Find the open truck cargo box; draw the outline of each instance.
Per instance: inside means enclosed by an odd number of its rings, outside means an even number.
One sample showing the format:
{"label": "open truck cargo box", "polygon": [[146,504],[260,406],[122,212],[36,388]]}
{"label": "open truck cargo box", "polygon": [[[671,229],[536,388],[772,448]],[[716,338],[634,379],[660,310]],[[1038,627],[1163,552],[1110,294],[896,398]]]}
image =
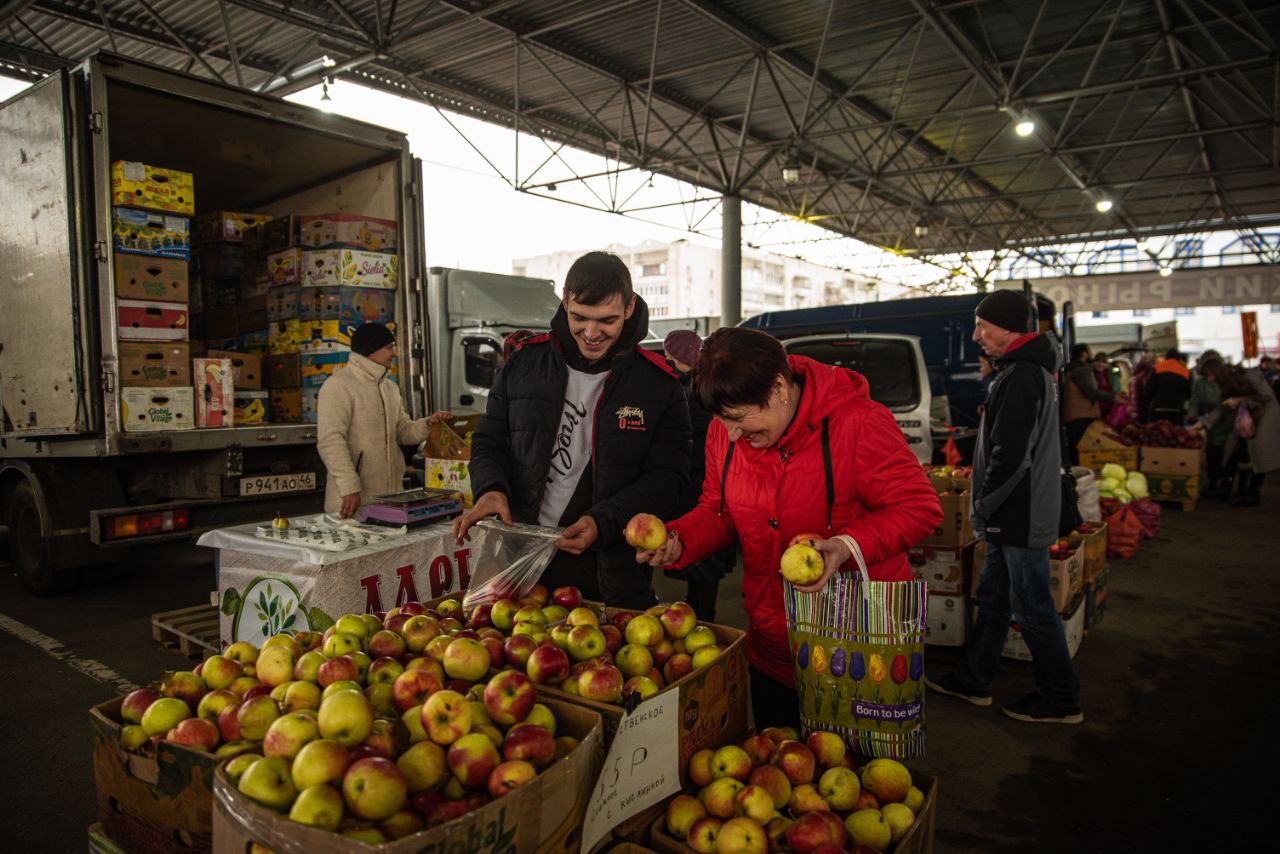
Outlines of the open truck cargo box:
{"label": "open truck cargo box", "polygon": [[426,415],[424,348],[419,297],[422,291],[422,203],[418,165],[401,133],[106,54],[97,54],[75,69],[60,71],[3,106],[0,157],[7,178],[0,203],[0,246],[16,271],[2,291],[7,311],[0,313],[0,371],[4,437],[42,439],[38,446],[9,442],[4,456],[54,455],[83,457],[315,443],[314,425],[284,424],[126,434],[121,425],[122,356],[117,302],[119,270],[112,238],[111,165],[121,160],[155,165],[193,175],[196,216],[219,211],[255,211],[286,219],[292,214],[351,214],[399,223],[402,236],[390,257],[401,274],[393,305],[396,327],[412,334],[400,336],[399,379],[411,415]]}

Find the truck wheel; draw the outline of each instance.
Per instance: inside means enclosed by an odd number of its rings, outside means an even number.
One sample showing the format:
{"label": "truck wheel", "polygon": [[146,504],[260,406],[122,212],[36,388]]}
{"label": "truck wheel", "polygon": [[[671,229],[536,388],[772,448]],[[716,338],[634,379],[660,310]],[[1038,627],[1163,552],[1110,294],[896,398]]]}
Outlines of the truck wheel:
{"label": "truck wheel", "polygon": [[15,490],[10,507],[9,524],[9,538],[11,561],[24,588],[36,596],[49,596],[68,591],[76,585],[79,575],[76,568],[59,568],[54,561],[51,549],[42,532],[42,514],[38,498],[29,483],[23,482]]}

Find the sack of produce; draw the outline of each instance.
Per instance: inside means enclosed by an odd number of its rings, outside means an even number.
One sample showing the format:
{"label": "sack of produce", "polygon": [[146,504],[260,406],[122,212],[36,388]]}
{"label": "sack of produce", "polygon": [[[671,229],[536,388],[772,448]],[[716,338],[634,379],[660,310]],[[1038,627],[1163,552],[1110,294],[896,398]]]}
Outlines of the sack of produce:
{"label": "sack of produce", "polygon": [[1106,519],[1107,527],[1107,557],[1128,559],[1137,553],[1142,537],[1142,524],[1130,505],[1124,505]]}

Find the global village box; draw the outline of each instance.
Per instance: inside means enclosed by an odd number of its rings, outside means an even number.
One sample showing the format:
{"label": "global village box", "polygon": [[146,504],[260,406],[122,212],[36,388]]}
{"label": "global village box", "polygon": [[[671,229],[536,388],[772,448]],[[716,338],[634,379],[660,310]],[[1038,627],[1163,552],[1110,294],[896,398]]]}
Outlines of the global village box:
{"label": "global village box", "polygon": [[114,257],[114,273],[116,295],[122,298],[180,303],[187,304],[189,293],[188,261],[177,258],[165,258],[123,253],[117,253]]}
{"label": "global village box", "polygon": [[125,432],[154,432],[195,429],[194,395],[192,387],[127,387],[120,390],[122,423]]}
{"label": "global village box", "polygon": [[557,734],[579,738],[579,744],[565,757],[543,770],[532,781],[458,818],[385,844],[364,843],[291,821],[282,814],[258,805],[235,789],[221,767],[214,773],[213,844],[214,854],[243,854],[248,851],[303,852],[322,854],[502,854],[509,852],[577,852],[586,807],[598,777],[603,758],[603,736],[600,714],[577,705],[547,698],[539,700],[548,706],[557,720]]}

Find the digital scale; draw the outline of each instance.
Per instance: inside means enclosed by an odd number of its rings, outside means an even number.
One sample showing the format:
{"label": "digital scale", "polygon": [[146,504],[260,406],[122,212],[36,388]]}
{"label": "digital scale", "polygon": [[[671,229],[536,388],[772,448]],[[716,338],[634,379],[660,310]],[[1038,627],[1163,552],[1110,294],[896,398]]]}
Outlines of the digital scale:
{"label": "digital scale", "polygon": [[359,520],[365,523],[390,526],[403,526],[421,524],[460,515],[463,511],[462,497],[459,492],[442,489],[419,488],[396,493],[377,495],[373,503],[364,506],[360,509]]}

